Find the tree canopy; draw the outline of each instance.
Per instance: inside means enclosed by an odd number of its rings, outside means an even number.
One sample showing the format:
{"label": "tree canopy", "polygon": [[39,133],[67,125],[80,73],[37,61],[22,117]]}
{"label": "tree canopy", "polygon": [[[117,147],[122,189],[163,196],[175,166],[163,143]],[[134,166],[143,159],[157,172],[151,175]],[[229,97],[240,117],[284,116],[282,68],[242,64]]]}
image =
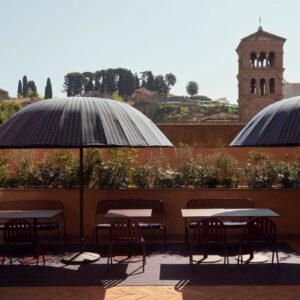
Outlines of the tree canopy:
{"label": "tree canopy", "polygon": [[186,89],[187,93],[191,96],[192,100],[194,96],[198,94],[198,84],[194,81],[189,81],[186,87]]}

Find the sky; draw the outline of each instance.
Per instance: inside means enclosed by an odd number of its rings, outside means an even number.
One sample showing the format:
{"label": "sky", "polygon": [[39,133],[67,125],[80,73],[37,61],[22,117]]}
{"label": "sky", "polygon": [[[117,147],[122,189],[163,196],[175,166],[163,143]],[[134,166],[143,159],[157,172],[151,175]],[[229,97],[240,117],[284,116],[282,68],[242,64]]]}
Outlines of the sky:
{"label": "sky", "polygon": [[199,86],[199,95],[205,95],[213,99],[225,97],[232,103],[236,103],[238,95],[236,74],[238,70],[236,49],[241,39],[257,31],[260,17],[265,31],[287,38],[284,48],[284,79],[289,82],[300,82],[300,0],[253,0],[249,1],[237,0],[91,0],[0,0],[0,88],[7,90],[12,98],[16,96],[18,80],[25,76],[36,83],[39,93],[43,96],[47,78],[51,79],[54,96],[59,97],[67,95],[63,91],[64,75],[70,72],[82,72],[121,67],[130,69],[135,74],[149,69],[156,75],[171,73],[176,74],[177,82],[170,92],[179,95],[186,95],[186,86],[188,81],[196,81]]}

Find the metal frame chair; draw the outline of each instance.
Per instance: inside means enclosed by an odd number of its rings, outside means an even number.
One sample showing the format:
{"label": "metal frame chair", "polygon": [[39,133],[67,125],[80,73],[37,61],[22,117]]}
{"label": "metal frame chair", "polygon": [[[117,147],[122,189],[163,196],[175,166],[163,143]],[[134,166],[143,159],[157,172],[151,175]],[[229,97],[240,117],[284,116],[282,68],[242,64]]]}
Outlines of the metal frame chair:
{"label": "metal frame chair", "polygon": [[191,268],[193,265],[194,244],[200,243],[203,247],[203,259],[208,258],[207,243],[211,242],[218,243],[223,243],[224,247],[224,265],[229,265],[228,251],[227,246],[227,236],[226,227],[222,221],[216,218],[206,218],[197,222],[193,229],[194,229],[193,240],[190,244],[190,260],[189,260]]}
{"label": "metal frame chair", "polygon": [[131,257],[131,248],[132,244],[142,244],[142,249],[143,256],[142,265],[143,271],[144,273],[144,268],[146,264],[146,248],[145,241],[142,236],[140,227],[137,221],[133,219],[129,218],[124,219],[118,219],[111,224],[109,235],[108,258],[107,262],[108,266],[113,264],[113,244],[127,243],[129,252],[127,257]]}
{"label": "metal frame chair", "polygon": [[279,272],[279,260],[277,248],[277,228],[275,223],[271,219],[264,217],[258,217],[249,221],[245,227],[244,231],[239,244],[238,257],[238,265],[241,261],[241,267],[245,263],[243,260],[243,247],[246,243],[250,245],[250,261],[254,256],[254,249],[253,244],[259,242],[267,242],[271,243],[272,247],[272,268],[274,264],[274,257],[276,252],[276,256],[278,269]]}
{"label": "metal frame chair", "polygon": [[[34,255],[37,259],[36,265],[38,265],[39,261],[41,242],[32,223],[29,222],[25,219],[11,219],[6,223],[4,227],[3,234],[6,251],[6,255],[8,257],[12,266],[12,252],[11,250],[12,246],[29,245],[33,245],[34,249]],[[43,253],[42,255],[43,262],[45,266],[45,259]],[[5,256],[3,256],[2,265],[4,264]]]}

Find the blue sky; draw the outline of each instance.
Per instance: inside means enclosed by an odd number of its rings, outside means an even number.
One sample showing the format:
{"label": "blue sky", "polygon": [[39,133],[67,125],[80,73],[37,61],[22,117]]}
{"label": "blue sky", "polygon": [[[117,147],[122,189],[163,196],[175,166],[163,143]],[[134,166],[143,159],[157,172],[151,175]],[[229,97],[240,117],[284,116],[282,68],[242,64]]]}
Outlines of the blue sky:
{"label": "blue sky", "polygon": [[171,92],[181,95],[187,94],[185,88],[188,81],[193,80],[199,84],[199,94],[206,95],[214,99],[225,96],[234,104],[237,99],[237,55],[235,51],[240,39],[256,31],[259,25],[259,17],[262,16],[262,25],[264,30],[286,38],[284,61],[285,72],[283,77],[289,82],[300,82],[300,41],[299,37],[300,27],[300,0],[267,0],[263,1],[219,0],[106,0],[0,0],[1,17],[0,22],[0,88],[8,90],[11,96],[16,96],[18,80],[26,74],[29,80],[35,80],[39,93],[43,95],[47,77],[51,78],[54,96],[63,96],[63,80],[66,73],[76,71],[94,71],[112,67],[124,67],[136,72],[152,70],[155,75],[173,72],[177,78],[177,83]]}

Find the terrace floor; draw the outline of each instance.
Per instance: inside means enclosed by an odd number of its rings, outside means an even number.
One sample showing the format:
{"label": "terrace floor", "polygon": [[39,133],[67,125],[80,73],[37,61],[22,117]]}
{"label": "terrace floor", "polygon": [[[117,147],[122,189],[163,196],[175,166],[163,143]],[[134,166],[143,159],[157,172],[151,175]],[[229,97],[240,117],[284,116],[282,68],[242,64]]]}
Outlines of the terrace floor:
{"label": "terrace floor", "polygon": [[[129,278],[128,286],[125,279],[121,285],[116,281],[107,285],[93,284],[93,268],[87,269],[83,272],[77,272],[77,277],[71,280],[66,280],[64,272],[61,279],[52,277],[58,276],[58,273],[53,273],[51,278],[42,271],[40,271],[39,280],[29,283],[22,277],[26,271],[20,269],[16,272],[18,265],[9,270],[9,266],[5,266],[0,273],[0,300],[13,299],[70,299],[74,300],[79,299],[122,299],[122,300],[133,299],[209,299],[299,299],[300,289],[300,278],[291,276],[288,267],[289,260],[282,260],[282,267],[280,273],[264,264],[246,269],[246,280],[239,280],[244,276],[237,267],[233,259],[231,258],[232,265],[229,272],[220,264],[215,264],[207,266],[207,276],[213,280],[200,281],[198,285],[196,281],[191,285],[181,281],[171,280],[171,284],[166,285],[167,281],[162,285],[158,283],[151,285],[148,277],[144,274],[136,274],[136,279]],[[186,257],[175,257],[167,258],[168,262],[174,263],[174,259],[181,266],[171,274],[175,279],[181,278],[185,267],[181,264]],[[290,240],[283,241],[286,245],[300,253],[300,240]],[[148,258],[145,272],[149,275],[151,272],[151,265],[155,265],[154,255],[150,254]],[[296,275],[300,274],[298,266],[300,270],[300,259],[297,254],[297,260],[290,261],[296,269],[291,270]],[[107,274],[106,268],[103,268],[105,263],[103,260],[101,268],[101,264],[94,264],[102,270],[101,278],[105,278]],[[259,279],[263,272],[272,277],[270,281],[264,282]],[[224,281],[224,285],[220,279],[220,275],[230,278]],[[212,275],[208,273],[216,268],[220,268]],[[282,259],[284,250],[281,249],[280,256]],[[43,271],[43,266],[37,268]],[[35,270],[33,265],[30,270]],[[58,263],[56,267],[62,267]],[[153,268],[152,272],[157,272]],[[197,270],[196,273],[203,272]]]}

